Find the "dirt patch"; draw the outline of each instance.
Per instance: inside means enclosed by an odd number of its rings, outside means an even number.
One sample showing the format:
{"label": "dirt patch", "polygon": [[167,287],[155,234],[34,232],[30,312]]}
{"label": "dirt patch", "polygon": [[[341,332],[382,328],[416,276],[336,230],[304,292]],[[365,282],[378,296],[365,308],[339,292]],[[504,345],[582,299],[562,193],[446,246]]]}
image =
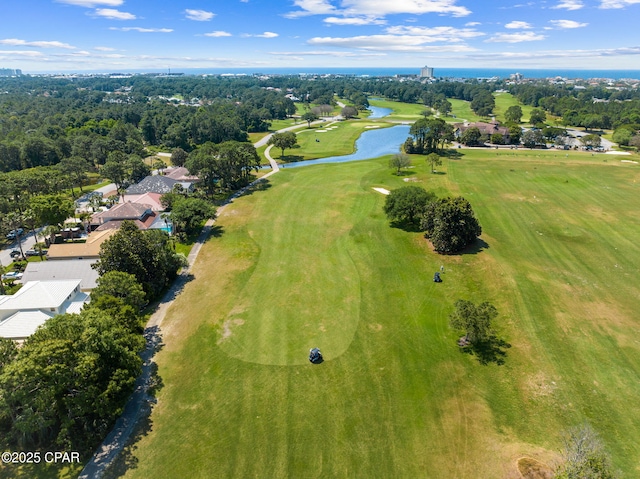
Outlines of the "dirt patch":
{"label": "dirt patch", "polygon": [[374,190],[384,195],[389,195],[390,193],[390,191],[384,188],[374,187],[373,188]]}
{"label": "dirt patch", "polygon": [[532,398],[536,398],[552,396],[558,387],[557,382],[548,378],[543,372],[538,372],[538,373],[527,378],[525,385],[527,391]]}
{"label": "dirt patch", "polygon": [[383,327],[381,324],[377,324],[369,324],[368,327],[373,331],[379,332],[380,331],[384,328]]}
{"label": "dirt patch", "polygon": [[222,328],[221,335],[216,344],[220,344],[232,336],[234,327],[239,326],[244,324],[244,320],[240,319],[231,319],[224,322]]}
{"label": "dirt patch", "polygon": [[523,457],[517,460],[517,467],[523,479],[552,479],[554,476],[552,469],[548,465],[529,457]]}

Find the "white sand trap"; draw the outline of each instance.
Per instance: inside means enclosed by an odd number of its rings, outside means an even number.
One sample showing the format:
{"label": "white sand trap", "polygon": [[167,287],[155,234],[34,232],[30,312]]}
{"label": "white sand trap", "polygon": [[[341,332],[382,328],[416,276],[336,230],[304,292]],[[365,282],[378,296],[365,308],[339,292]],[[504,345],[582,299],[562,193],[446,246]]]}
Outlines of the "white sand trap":
{"label": "white sand trap", "polygon": [[384,195],[389,195],[390,193],[390,191],[384,188],[373,187],[374,190]]}
{"label": "white sand trap", "polygon": [[626,163],[638,164],[638,162],[637,161],[629,160],[621,160],[621,162]]}
{"label": "white sand trap", "polygon": [[327,132],[327,130],[316,130],[316,133],[322,133]]}
{"label": "white sand trap", "polygon": [[631,153],[630,152],[614,151],[608,151],[604,154],[615,155],[631,155]]}
{"label": "white sand trap", "polygon": [[368,126],[363,127],[366,129],[373,129],[380,128],[380,126],[378,125],[370,125]]}

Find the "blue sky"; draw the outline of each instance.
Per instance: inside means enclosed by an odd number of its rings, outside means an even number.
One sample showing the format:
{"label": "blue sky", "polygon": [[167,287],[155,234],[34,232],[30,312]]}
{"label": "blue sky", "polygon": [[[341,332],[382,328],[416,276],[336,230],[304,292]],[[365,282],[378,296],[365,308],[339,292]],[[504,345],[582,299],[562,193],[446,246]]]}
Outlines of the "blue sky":
{"label": "blue sky", "polygon": [[624,69],[640,69],[640,37],[637,32],[640,15],[640,0],[554,0],[527,2],[494,0],[273,0],[29,0],[3,3],[3,19],[0,31],[0,68],[21,68],[24,72],[145,69],[223,68],[310,67],[418,67],[425,65],[440,67]]}

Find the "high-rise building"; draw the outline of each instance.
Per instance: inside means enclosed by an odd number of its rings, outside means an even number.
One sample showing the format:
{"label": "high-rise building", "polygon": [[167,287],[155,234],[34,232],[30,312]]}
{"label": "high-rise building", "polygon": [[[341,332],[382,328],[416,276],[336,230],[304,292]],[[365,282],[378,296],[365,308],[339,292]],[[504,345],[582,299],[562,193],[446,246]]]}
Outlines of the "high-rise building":
{"label": "high-rise building", "polygon": [[420,69],[420,77],[423,78],[434,78],[434,69],[431,67],[426,66]]}

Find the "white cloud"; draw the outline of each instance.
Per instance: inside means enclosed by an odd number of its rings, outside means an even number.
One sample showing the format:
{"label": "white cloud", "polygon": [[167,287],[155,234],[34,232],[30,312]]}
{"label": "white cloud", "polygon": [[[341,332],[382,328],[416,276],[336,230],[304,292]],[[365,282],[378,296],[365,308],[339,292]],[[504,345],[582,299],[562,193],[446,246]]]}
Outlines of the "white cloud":
{"label": "white cloud", "polygon": [[243,34],[242,36],[246,38],[247,37],[266,38],[275,38],[279,36],[279,34],[272,32],[265,32],[261,34]]}
{"label": "white cloud", "polygon": [[0,50],[0,58],[13,57],[13,56],[18,57],[41,57],[44,55],[40,52],[36,51],[14,51],[10,50],[8,51],[4,50]]}
{"label": "white cloud", "polygon": [[318,51],[290,52],[269,52],[271,55],[288,56],[294,57],[299,55],[312,56],[321,56],[344,57],[375,57],[386,56],[386,53],[369,53],[357,52],[335,51],[326,51],[320,50]]}
{"label": "white cloud", "polygon": [[111,19],[122,20],[135,20],[137,17],[133,14],[126,12],[122,12],[115,9],[104,8],[102,9],[95,9],[95,15]]}
{"label": "white cloud", "polygon": [[353,26],[368,25],[381,25],[386,24],[385,20],[368,17],[328,17],[323,20],[326,24],[338,25],[349,25]]}
{"label": "white cloud", "polygon": [[551,20],[550,23],[554,25],[556,28],[563,29],[571,29],[585,27],[589,24],[587,23],[582,23],[571,20]]}
{"label": "white cloud", "polygon": [[169,33],[173,32],[173,29],[165,28],[153,28],[131,27],[109,27],[110,30],[130,32],[128,31],[136,31],[142,33]]}
{"label": "white cloud", "polygon": [[538,41],[547,38],[543,35],[537,34],[533,32],[519,32],[517,33],[508,34],[502,33],[498,34],[486,40],[486,42],[499,43],[518,43],[532,41]]}
{"label": "white cloud", "polygon": [[59,3],[62,3],[72,5],[80,6],[89,8],[93,8],[100,5],[115,7],[122,5],[124,2],[124,0],[55,0]]}
{"label": "white cloud", "polygon": [[5,40],[0,40],[0,44],[16,46],[26,46],[42,48],[55,48],[73,49],[77,48],[69,44],[56,41],[27,41],[19,39],[3,39]]}
{"label": "white cloud", "polygon": [[629,5],[635,4],[639,4],[640,0],[601,0],[601,4],[600,4],[599,8],[604,9],[616,9],[623,8]]}
{"label": "white cloud", "polygon": [[232,36],[232,34],[228,32],[224,31],[214,31],[212,32],[203,34],[205,35],[203,36],[212,37],[228,37]]}
{"label": "white cloud", "polygon": [[527,22],[521,21],[513,21],[506,24],[505,23],[505,28],[510,29],[531,29],[532,25]]}
{"label": "white cloud", "polygon": [[364,50],[387,51],[424,52],[463,52],[474,51],[475,49],[459,42],[451,42],[451,44],[427,45],[424,44],[437,42],[443,40],[434,36],[418,35],[389,35],[378,35],[347,37],[315,37],[308,40],[308,44],[334,46],[346,48],[355,48]]}
{"label": "white cloud", "polygon": [[290,18],[295,18],[312,15],[333,14],[337,12],[334,6],[330,4],[328,0],[294,0],[294,4],[302,9],[301,10],[285,14],[285,17]]}
{"label": "white cloud", "polygon": [[186,9],[185,12],[186,18],[191,20],[198,21],[209,21],[216,15],[212,12],[202,10]]}
{"label": "white cloud", "polygon": [[94,50],[99,51],[106,51],[104,52],[111,51],[115,51],[115,48],[100,46],[96,46],[98,47],[94,47]]}
{"label": "white cloud", "polygon": [[387,15],[398,14],[415,14],[420,15],[428,13],[446,14],[458,17],[467,16],[472,12],[463,6],[456,5],[456,0],[341,0],[341,9],[337,9],[327,0],[294,0],[294,4],[302,10],[287,13],[284,17],[293,18],[311,15],[341,15],[347,17],[367,17],[382,18]]}
{"label": "white cloud", "polygon": [[555,9],[578,10],[584,7],[582,0],[561,0],[559,4],[550,8]]}
{"label": "white cloud", "polygon": [[393,35],[410,35],[418,37],[423,43],[430,42],[460,42],[466,39],[475,38],[485,34],[470,28],[459,29],[452,27],[432,27],[394,26],[386,29],[386,32]]}
{"label": "white cloud", "polygon": [[463,26],[469,27],[481,25],[481,22],[471,21],[473,22],[468,22]]}

